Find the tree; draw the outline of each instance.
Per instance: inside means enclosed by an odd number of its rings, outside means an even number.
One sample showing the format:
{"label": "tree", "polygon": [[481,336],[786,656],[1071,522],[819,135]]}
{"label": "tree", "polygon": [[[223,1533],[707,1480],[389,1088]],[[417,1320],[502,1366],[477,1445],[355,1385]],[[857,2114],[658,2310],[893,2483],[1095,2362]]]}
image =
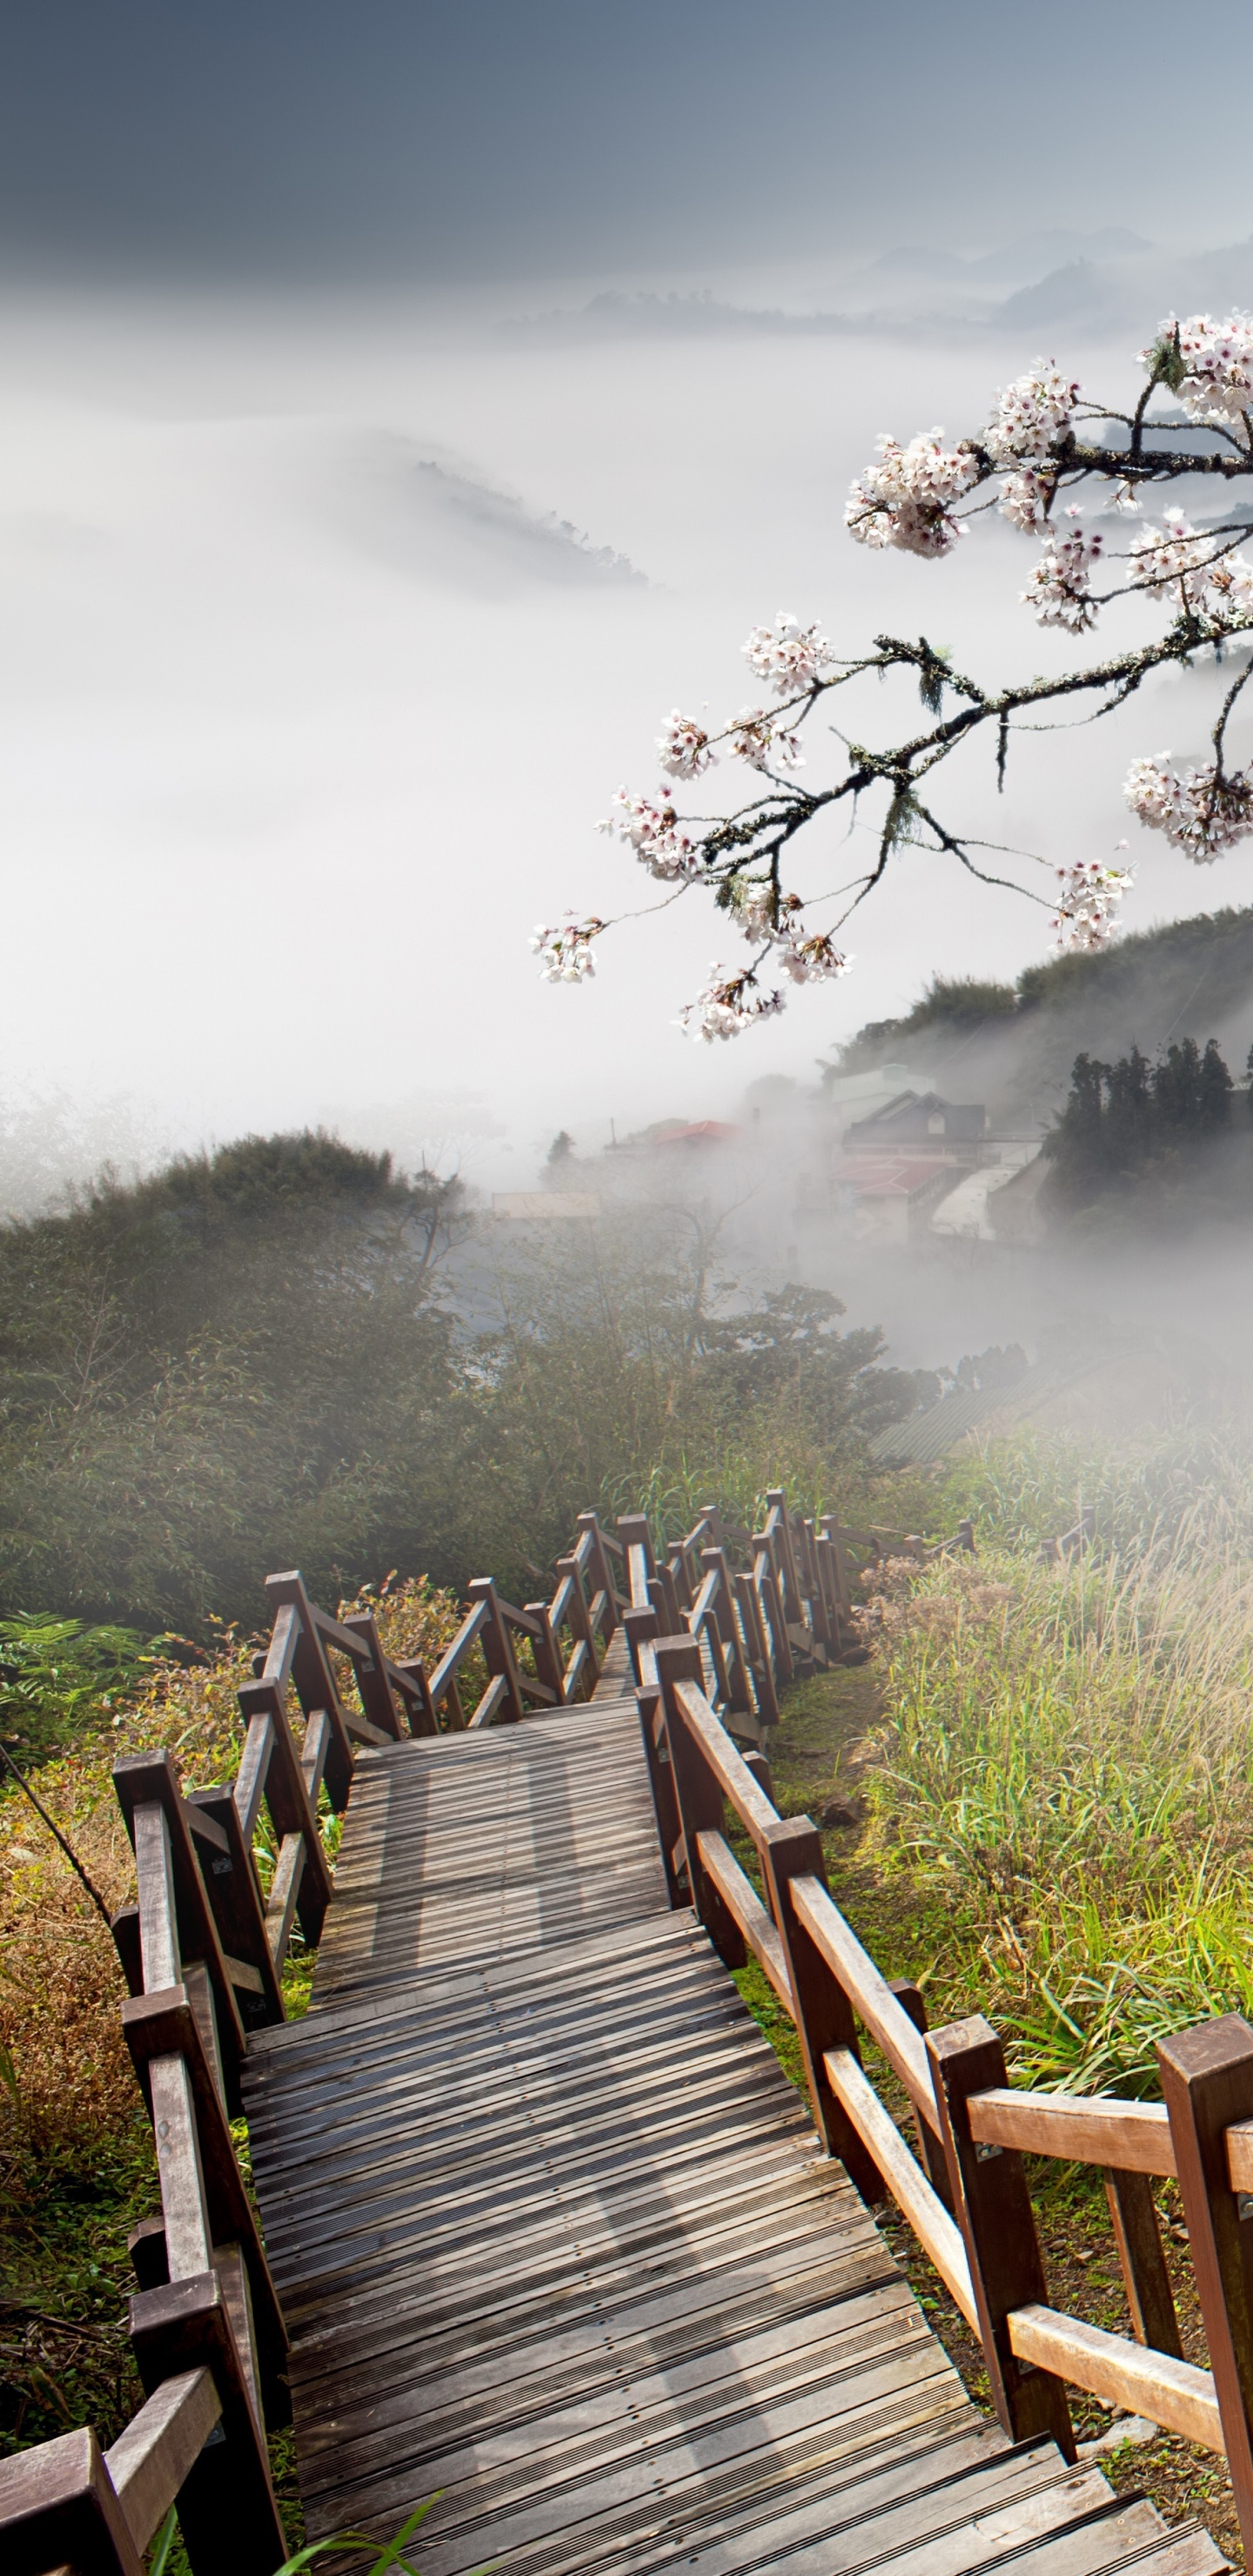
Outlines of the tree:
{"label": "tree", "polygon": [[1153,1066],[1138,1048],[1111,1065],[1080,1054],[1074,1063],[1068,1100],[1042,1148],[1054,1164],[1063,1193],[1075,1199],[1089,1198],[1136,1179],[1168,1156],[1193,1151],[1228,1126],[1233,1082],[1215,1039],[1209,1039],[1203,1052],[1190,1036],[1170,1045]]}
{"label": "tree", "polygon": [[[1165,620],[1155,640],[1062,673],[999,687],[961,672],[929,640],[877,635],[869,652],[842,659],[817,627],[785,614],[750,634],[743,652],[774,703],[743,708],[716,732],[676,708],[657,740],[665,782],[652,798],[618,790],[605,829],[622,836],[648,874],[680,895],[702,886],[751,950],[746,966],[717,969],[682,1018],[700,1039],[729,1038],[783,1009],[789,987],[841,976],[850,963],[838,940],[850,915],[884,879],[895,851],[910,843],[944,853],[983,882],[1012,888],[1051,909],[1058,948],[1092,950],[1106,944],[1131,872],[1084,856],[1059,869],[1053,899],[980,863],[989,845],[943,822],[932,800],[931,775],[975,734],[986,733],[1002,790],[1015,732],[1073,723],[1077,699],[1091,722],[1123,706],[1156,668],[1221,662],[1224,646],[1253,631],[1253,567],[1236,551],[1247,524],[1238,508],[1208,514],[1197,528],[1173,505],[1120,546],[1084,519],[1077,491],[1109,491],[1115,512],[1138,516],[1146,489],[1199,478],[1212,493],[1253,476],[1253,318],[1167,320],[1141,357],[1146,381],[1129,413],[1089,399],[1050,360],[1002,390],[990,423],[950,447],[939,430],[879,442],[879,457],[854,483],[844,518],[855,541],[939,561],[951,554],[973,519],[992,508],[1042,544],[1022,595],[1041,626],[1086,635],[1110,599],[1139,597]],[[1210,760],[1178,772],[1167,755],[1133,759],[1123,787],[1132,813],[1201,865],[1253,831],[1253,771],[1229,766],[1227,730],[1253,663],[1244,659],[1217,701]],[[872,863],[835,893],[806,897],[789,881],[797,843],[817,818],[873,801],[878,849]],[[925,721],[879,748],[841,735],[831,721],[833,695],[872,675],[901,674],[917,683]],[[612,925],[596,916],[538,928],[532,942],[545,978],[578,983],[595,972],[595,938]],[[748,799],[712,815],[681,817],[673,796],[726,760],[760,782]],[[794,775],[815,740],[844,744],[842,769],[828,784],[805,785]],[[844,906],[828,929],[812,927],[813,906],[832,899]],[[1099,566],[1113,577],[1104,591],[1093,587]]]}

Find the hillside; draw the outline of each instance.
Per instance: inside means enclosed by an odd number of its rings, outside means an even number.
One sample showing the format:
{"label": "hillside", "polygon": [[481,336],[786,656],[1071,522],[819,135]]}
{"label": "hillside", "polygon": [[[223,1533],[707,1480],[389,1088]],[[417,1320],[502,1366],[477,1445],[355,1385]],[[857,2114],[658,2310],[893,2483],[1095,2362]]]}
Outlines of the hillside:
{"label": "hillside", "polygon": [[952,1098],[984,1100],[992,1127],[1006,1133],[1031,1134],[1052,1120],[1065,1098],[1074,1059],[1083,1052],[1107,1061],[1137,1046],[1150,1057],[1173,1036],[1216,1037],[1238,1079],[1253,1038],[1253,908],[1227,908],[1126,937],[1101,956],[1065,956],[1025,970],[1015,985],[936,979],[907,1017],[868,1024],[832,1060],[829,1077],[875,1068],[886,1059],[899,1060]]}

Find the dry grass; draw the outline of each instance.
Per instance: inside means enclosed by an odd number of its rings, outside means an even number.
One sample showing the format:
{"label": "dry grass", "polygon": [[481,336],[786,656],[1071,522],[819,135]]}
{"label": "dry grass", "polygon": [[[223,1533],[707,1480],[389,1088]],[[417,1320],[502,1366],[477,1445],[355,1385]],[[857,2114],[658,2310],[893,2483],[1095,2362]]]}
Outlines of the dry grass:
{"label": "dry grass", "polygon": [[[134,2285],[125,2248],[127,2230],[157,2204],[150,2136],[119,2024],[125,1985],[110,1935],[59,1849],[21,1793],[9,1784],[0,1801],[0,2451],[16,2449],[89,2420],[107,2443],[140,2400],[125,2333],[126,2301]],[[243,1738],[236,1694],[251,1672],[258,1641],[225,1631],[214,1654],[195,1664],[154,1658],[137,1688],[119,1703],[116,1693],[79,1712],[80,1741],[37,1771],[38,1796],[72,1844],[110,1911],[134,1900],[133,1859],[109,1774],[120,1756],[165,1746],[190,1788],[234,1779]],[[373,1607],[389,1654],[434,1656],[455,1632],[461,1615],[454,1598],[420,1578],[341,1606]],[[296,1945],[286,1983],[290,2010],[302,2008],[313,1963]],[[338,1820],[324,1810],[321,1829],[333,1848]]]}

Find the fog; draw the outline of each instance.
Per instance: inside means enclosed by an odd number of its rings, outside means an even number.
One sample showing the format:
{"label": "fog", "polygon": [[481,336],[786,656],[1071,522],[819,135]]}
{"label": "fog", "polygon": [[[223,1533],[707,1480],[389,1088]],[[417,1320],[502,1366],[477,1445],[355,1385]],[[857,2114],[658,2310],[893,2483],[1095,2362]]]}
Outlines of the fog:
{"label": "fog", "polygon": [[[1052,665],[1065,651],[1017,605],[1031,543],[987,522],[947,565],[866,555],[841,527],[845,487],[881,428],[977,424],[995,387],[1034,355],[1038,336],[992,322],[945,336],[924,317],[831,333],[669,327],[501,328],[590,300],[558,279],[521,288],[376,301],[34,292],[8,297],[0,340],[3,818],[10,881],[3,1082],[95,1102],[125,1094],[139,1127],[185,1141],[325,1117],[349,1131],[409,1102],[402,1148],[448,1123],[438,1098],[469,1097],[475,1170],[505,1184],[561,1124],[585,1146],[654,1117],[718,1115],[761,1072],[799,1073],[862,1022],[904,1009],[931,971],[1011,973],[1048,946],[1045,914],[914,851],[854,928],[855,972],[835,991],[798,995],[783,1021],[724,1049],[695,1048],[674,1022],[730,934],[698,896],[607,936],[594,989],[542,987],[525,943],[534,923],[564,910],[635,911],[662,893],[593,828],[616,784],[654,785],[653,737],[668,706],[744,702],[743,634],[782,606],[820,618],[842,651],[882,629],[925,631],[982,674]],[[1118,788],[1131,751],[1196,750],[1209,720],[1207,689],[1172,676],[1104,728],[1022,740],[998,801],[985,754],[965,753],[942,784],[948,818],[1049,860],[1110,853],[1127,821]],[[1253,863],[1238,853],[1204,876],[1140,833],[1129,926],[1250,895]],[[1118,396],[1160,301],[1147,286],[1136,331],[1080,350],[1084,381]],[[778,271],[712,279],[728,305],[805,314],[795,278]],[[800,881],[818,892],[851,872],[838,827],[807,852]],[[886,693],[860,706],[856,720],[886,730],[896,711]]]}
{"label": "fog", "polygon": [[[967,0],[941,48],[915,0],[902,0],[890,105],[873,28],[850,10],[782,0],[765,53],[744,7],[593,13],[539,0],[523,26],[500,5],[373,14],[369,42],[321,0],[254,13],[225,0],[210,29],[135,0],[102,22],[78,0],[55,0],[0,35],[0,827],[7,864],[5,1011],[0,1039],[0,1206],[32,1210],[111,1160],[123,1174],[232,1135],[319,1123],[492,1192],[528,1192],[559,1128],[598,1187],[606,1145],[660,1120],[727,1120],[753,1132],[700,1187],[743,1201],[725,1236],[729,1271],[830,1285],[912,1365],[1043,1329],[1070,1302],[1136,1303],[1139,1276],[1068,1286],[1041,1259],[950,1241],[915,1263],[864,1258],[838,1230],[803,1221],[817,1063],[866,1023],[905,1014],[931,975],[1012,977],[1048,952],[1048,868],[1133,842],[1128,931],[1253,898],[1247,850],[1202,873],[1127,820],[1120,783],[1134,753],[1197,754],[1214,716],[1210,681],[1164,674],[1101,727],[1015,735],[1004,796],[988,745],[966,746],[935,783],[944,820],[1009,851],[989,861],[1045,903],[980,887],[950,860],[908,848],[847,931],[854,971],[731,1046],[695,1046],[676,1026],[683,1005],[740,943],[698,893],[675,902],[595,827],[618,784],[653,789],[658,725],[675,704],[722,718],[758,692],[739,651],[749,627],[794,610],[851,655],[881,631],[927,636],[985,681],[1063,667],[1077,655],[1018,603],[1034,549],[993,515],[942,565],[864,552],[843,530],[844,496],[882,429],[978,428],[997,389],[1041,353],[1072,363],[1090,392],[1125,405],[1138,385],[1134,354],[1166,311],[1253,305],[1253,254],[1236,161],[1145,150],[1174,20],[1153,0],[1129,28],[1059,0],[1049,44]],[[875,848],[873,802],[849,838],[844,812],[805,836],[795,874],[822,928]],[[568,910],[613,919],[590,989],[543,985],[527,939]],[[881,743],[917,721],[916,695],[897,682],[848,691],[833,719]],[[979,1049],[910,1068],[969,1098],[996,1094],[996,1067]],[[1218,0],[1210,28],[1233,80],[1251,45],[1246,16]],[[1219,1033],[1238,1072],[1253,1024],[1243,993],[1225,995]],[[1060,1056],[1020,1110],[1036,1130],[1065,1090]],[[1150,632],[1151,611],[1124,604],[1102,624],[1111,648]],[[795,1086],[766,1133],[744,1097],[761,1080]],[[1167,1035],[1131,1014],[1109,1045]],[[806,777],[823,777],[828,745],[814,728]]]}

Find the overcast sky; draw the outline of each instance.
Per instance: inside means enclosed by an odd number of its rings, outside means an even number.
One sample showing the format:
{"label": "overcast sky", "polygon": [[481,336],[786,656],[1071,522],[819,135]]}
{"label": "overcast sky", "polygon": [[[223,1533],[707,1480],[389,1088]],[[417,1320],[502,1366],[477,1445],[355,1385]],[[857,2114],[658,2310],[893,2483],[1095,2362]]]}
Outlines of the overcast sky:
{"label": "overcast sky", "polygon": [[[738,649],[750,625],[792,608],[852,652],[883,624],[949,643],[988,678],[1058,657],[1018,603],[1031,546],[993,522],[943,566],[866,556],[843,533],[843,495],[881,428],[978,427],[994,390],[1048,345],[1115,400],[1134,390],[1131,354],[1172,298],[1253,300],[1245,253],[1187,269],[1178,254],[1248,238],[1245,163],[1195,91],[1199,151],[1178,101],[1176,16],[1159,4],[1052,9],[697,5],[422,5],[422,0],[10,1],[0,18],[0,839],[8,883],[0,1087],[132,1095],[178,1140],[330,1115],[410,1151],[444,1131],[496,1125],[494,1178],[521,1181],[558,1124],[589,1146],[648,1116],[719,1114],[758,1072],[796,1073],[866,1019],[906,1008],[930,971],[1012,973],[1047,947],[1045,919],[910,853],[878,913],[858,916],[856,974],[730,1050],[695,1050],[674,1022],[729,935],[696,900],[605,941],[599,984],[579,994],[539,986],[526,935],[568,907],[614,913],[659,891],[591,829],[618,782],[653,787],[657,724],[674,703],[729,713],[753,690]],[[1046,300],[946,327],[906,310],[858,336],[708,331],[526,331],[516,319],[640,284],[801,311],[888,292],[874,262],[905,240],[970,257],[1042,227],[1128,227],[1165,248],[1032,287],[1062,247],[997,273]],[[1212,714],[1200,688],[1173,679],[1145,692],[1116,728],[1022,743],[1000,803],[986,761],[956,779],[947,819],[1058,859],[1108,855],[1128,824],[1119,784],[1131,752],[1197,752]],[[1253,895],[1253,861],[1239,853],[1205,877],[1141,833],[1134,924]],[[1205,20],[1224,97],[1242,96],[1253,14],[1218,1]],[[817,845],[811,887],[835,881],[837,850]]]}
{"label": "overcast sky", "polygon": [[1168,0],[895,0],[889,9],[847,0],[106,0],[8,0],[0,21],[0,221],[12,258],[218,274],[452,278],[737,260],[912,228],[991,239],[1079,204],[1084,220],[1201,238],[1248,233],[1250,217],[1243,109],[1253,57],[1253,14],[1243,0],[1213,0],[1190,21]]}

